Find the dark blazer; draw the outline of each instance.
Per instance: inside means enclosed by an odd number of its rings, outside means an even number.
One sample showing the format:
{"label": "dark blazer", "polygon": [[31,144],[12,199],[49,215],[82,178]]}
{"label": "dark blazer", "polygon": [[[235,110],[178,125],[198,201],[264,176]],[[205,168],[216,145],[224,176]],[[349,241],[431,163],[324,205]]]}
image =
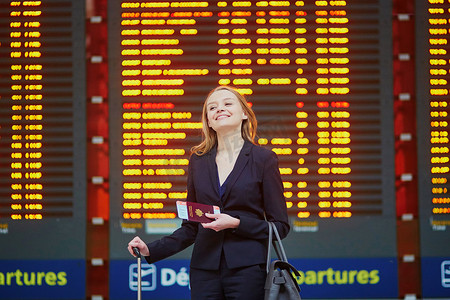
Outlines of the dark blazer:
{"label": "dark blazer", "polygon": [[278,159],[274,152],[246,141],[239,155],[232,171],[225,182],[226,190],[220,199],[217,166],[215,162],[216,154],[216,148],[201,156],[193,154],[190,159],[188,170],[187,191],[187,201],[196,202],[219,206],[222,212],[240,219],[240,226],[235,229],[227,229],[219,232],[204,228],[197,222],[183,221],[182,226],[172,234],[161,239],[147,244],[151,255],[145,259],[150,263],[161,260],[178,252],[195,243],[191,259],[191,267],[209,270],[218,270],[222,252],[229,268],[234,268],[266,263],[268,228],[265,217],[276,224],[279,234],[283,239],[288,233],[290,228],[288,220],[282,182],[278,167]]}

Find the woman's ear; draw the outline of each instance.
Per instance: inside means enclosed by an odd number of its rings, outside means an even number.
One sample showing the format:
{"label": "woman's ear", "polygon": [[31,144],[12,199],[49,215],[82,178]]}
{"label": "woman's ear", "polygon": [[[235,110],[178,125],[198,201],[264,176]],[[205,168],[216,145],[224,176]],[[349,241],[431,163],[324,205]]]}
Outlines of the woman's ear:
{"label": "woman's ear", "polygon": [[243,115],[242,119],[244,120],[249,118],[248,117],[244,112]]}

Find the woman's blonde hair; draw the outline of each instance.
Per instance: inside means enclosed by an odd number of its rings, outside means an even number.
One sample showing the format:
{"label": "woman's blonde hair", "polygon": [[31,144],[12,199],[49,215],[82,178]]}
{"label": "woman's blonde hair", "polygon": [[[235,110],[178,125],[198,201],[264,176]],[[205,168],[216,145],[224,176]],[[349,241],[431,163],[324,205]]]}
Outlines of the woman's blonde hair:
{"label": "woman's blonde hair", "polygon": [[248,104],[244,96],[240,93],[234,88],[229,86],[218,86],[211,91],[206,98],[203,105],[202,118],[202,142],[198,145],[191,148],[191,153],[195,153],[195,154],[200,156],[205,154],[211,150],[215,146],[217,142],[217,136],[215,131],[208,125],[207,110],[207,102],[211,95],[217,91],[226,90],[234,94],[240,103],[242,108],[244,112],[248,119],[243,119],[241,130],[242,138],[253,143],[256,136],[257,126],[257,122],[256,117],[253,111]]}

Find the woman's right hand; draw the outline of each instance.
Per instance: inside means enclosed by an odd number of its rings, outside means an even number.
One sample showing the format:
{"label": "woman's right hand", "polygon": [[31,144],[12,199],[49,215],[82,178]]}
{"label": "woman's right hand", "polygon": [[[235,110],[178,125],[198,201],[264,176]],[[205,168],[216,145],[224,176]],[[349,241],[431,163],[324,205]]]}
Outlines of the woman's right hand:
{"label": "woman's right hand", "polygon": [[136,257],[136,256],[133,251],[133,248],[138,248],[142,256],[148,256],[150,255],[149,250],[146,244],[137,236],[131,240],[128,244],[128,250],[130,253],[132,255]]}

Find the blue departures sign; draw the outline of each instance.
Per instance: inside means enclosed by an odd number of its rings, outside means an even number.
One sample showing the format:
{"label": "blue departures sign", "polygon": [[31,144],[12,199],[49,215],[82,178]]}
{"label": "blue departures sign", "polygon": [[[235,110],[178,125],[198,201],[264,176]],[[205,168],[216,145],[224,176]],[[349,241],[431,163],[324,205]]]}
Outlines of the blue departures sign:
{"label": "blue departures sign", "polygon": [[[367,299],[396,298],[398,294],[397,267],[397,258],[360,258],[356,259],[293,259],[289,261],[300,271],[301,276],[298,280],[301,288],[302,299],[317,299],[321,298],[336,299],[343,299],[362,298]],[[144,298],[155,299],[190,299],[189,282],[189,260],[166,260],[151,265],[144,263],[142,267],[142,294]],[[117,260],[110,263],[110,298],[116,300],[135,299],[137,291],[137,267],[134,261]]]}
{"label": "blue departures sign", "polygon": [[450,257],[423,257],[421,261],[422,279],[422,287],[423,297],[438,298],[443,298],[447,299],[450,298]]}
{"label": "blue departures sign", "polygon": [[4,260],[0,262],[0,299],[10,300],[17,299],[85,299],[86,265],[85,260]]}

